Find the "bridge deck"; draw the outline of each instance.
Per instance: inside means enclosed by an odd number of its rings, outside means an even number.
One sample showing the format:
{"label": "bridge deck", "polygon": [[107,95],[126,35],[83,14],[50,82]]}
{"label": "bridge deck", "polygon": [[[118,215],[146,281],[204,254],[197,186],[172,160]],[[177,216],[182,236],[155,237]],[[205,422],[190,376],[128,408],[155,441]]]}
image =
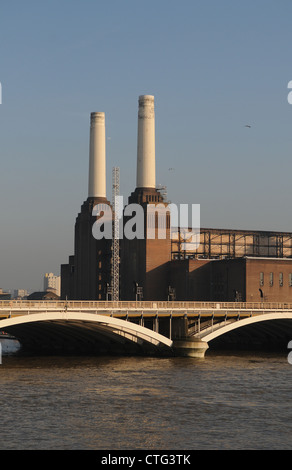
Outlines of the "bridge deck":
{"label": "bridge deck", "polygon": [[154,326],[154,322],[170,319],[170,321],[177,319],[185,319],[187,323],[185,333],[190,336],[201,334],[203,329],[216,327],[217,329],[220,324],[252,318],[269,313],[292,313],[292,304],[272,303],[244,303],[234,302],[230,303],[208,302],[109,302],[75,301],[63,302],[65,301],[2,301],[0,304],[0,319],[16,318],[22,316],[40,313],[52,313],[65,314],[68,319],[74,314],[78,313],[84,313],[109,317],[124,320],[132,321],[144,325],[148,320],[153,322],[153,326],[149,327],[158,330],[158,325]]}
{"label": "bridge deck", "polygon": [[0,311],[4,309],[22,310],[25,309],[38,308],[42,310],[47,309],[83,309],[89,310],[94,309],[101,310],[139,310],[186,310],[220,310],[224,309],[231,310],[292,310],[292,303],[260,302],[193,302],[181,301],[171,302],[149,301],[145,302],[141,301],[121,301],[117,302],[111,301],[44,301],[10,300],[2,300],[0,303]]}

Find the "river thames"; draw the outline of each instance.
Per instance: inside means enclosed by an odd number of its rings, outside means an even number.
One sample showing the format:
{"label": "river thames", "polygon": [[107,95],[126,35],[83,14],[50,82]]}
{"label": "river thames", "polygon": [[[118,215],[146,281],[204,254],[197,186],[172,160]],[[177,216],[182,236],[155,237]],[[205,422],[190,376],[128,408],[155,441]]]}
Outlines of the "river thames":
{"label": "river thames", "polygon": [[292,422],[291,389],[292,366],[287,361],[288,353],[214,352],[208,350],[205,359],[178,358],[126,357],[3,357],[0,373],[1,407],[1,431],[0,450],[97,450],[101,449],[122,450],[174,449],[179,450],[253,450],[283,450],[292,448]]}

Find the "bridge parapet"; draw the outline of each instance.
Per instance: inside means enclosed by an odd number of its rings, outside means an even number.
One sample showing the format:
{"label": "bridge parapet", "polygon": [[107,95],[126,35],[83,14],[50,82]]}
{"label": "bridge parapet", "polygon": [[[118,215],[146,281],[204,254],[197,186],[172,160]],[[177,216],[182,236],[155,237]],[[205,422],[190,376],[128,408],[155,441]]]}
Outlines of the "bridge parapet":
{"label": "bridge parapet", "polygon": [[26,309],[39,308],[43,309],[47,308],[62,309],[95,309],[99,310],[134,309],[154,309],[159,310],[163,309],[174,310],[185,309],[202,310],[206,309],[219,310],[225,309],[226,310],[292,310],[292,303],[264,302],[205,302],[183,301],[175,301],[171,302],[165,301],[85,301],[62,301],[46,300],[42,301],[16,300],[2,300],[0,303],[0,309]]}

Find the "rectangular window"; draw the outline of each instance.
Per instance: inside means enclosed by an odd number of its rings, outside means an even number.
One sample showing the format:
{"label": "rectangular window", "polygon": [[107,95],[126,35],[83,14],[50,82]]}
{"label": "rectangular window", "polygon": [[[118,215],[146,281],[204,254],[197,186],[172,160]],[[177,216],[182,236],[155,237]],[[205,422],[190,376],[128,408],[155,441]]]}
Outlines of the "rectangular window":
{"label": "rectangular window", "polygon": [[262,272],[260,272],[260,286],[263,286],[264,284],[264,273]]}
{"label": "rectangular window", "polygon": [[279,284],[281,288],[283,285],[283,273],[279,273]]}
{"label": "rectangular window", "polygon": [[289,273],[289,286],[292,287],[292,273]]}
{"label": "rectangular window", "polygon": [[272,288],[273,284],[273,272],[271,272],[270,275],[270,282],[269,283]]}

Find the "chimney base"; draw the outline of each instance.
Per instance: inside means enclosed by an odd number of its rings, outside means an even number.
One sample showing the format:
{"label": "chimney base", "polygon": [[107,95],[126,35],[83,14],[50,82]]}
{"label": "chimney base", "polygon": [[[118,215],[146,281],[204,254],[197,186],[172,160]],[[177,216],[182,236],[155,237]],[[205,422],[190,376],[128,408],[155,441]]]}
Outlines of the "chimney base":
{"label": "chimney base", "polygon": [[128,203],[130,204],[132,203],[141,204],[163,203],[164,201],[162,196],[158,190],[154,188],[136,188],[134,192],[132,192],[128,199]]}

